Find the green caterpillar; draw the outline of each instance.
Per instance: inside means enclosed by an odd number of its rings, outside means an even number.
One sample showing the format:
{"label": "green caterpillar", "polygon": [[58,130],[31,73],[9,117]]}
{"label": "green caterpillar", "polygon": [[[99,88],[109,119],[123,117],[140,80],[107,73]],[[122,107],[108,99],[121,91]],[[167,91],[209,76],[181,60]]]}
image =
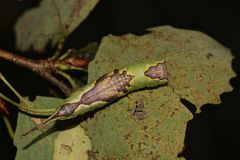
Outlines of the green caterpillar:
{"label": "green caterpillar", "polygon": [[65,100],[63,105],[59,108],[47,119],[43,122],[26,133],[25,135],[32,131],[37,129],[41,125],[57,120],[63,120],[73,118],[95,109],[101,107],[122,97],[133,91],[143,88],[149,87],[153,87],[157,86],[161,84],[167,83],[167,79],[168,75],[166,64],[164,60],[160,61],[148,61],[148,62],[131,65],[118,70],[117,68],[112,72],[108,73],[104,75],[94,82],[78,90],[71,95]]}

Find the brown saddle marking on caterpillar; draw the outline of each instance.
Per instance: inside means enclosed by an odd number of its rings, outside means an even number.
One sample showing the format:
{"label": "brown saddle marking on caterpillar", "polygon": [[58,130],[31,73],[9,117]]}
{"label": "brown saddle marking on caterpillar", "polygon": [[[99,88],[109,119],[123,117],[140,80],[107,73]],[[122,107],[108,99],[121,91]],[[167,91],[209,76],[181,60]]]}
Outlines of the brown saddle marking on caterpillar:
{"label": "brown saddle marking on caterpillar", "polygon": [[79,102],[80,104],[84,104],[88,105],[94,103],[92,102],[101,101],[112,102],[120,97],[120,94],[118,93],[122,92],[127,93],[128,91],[126,87],[128,86],[129,88],[130,84],[129,82],[135,77],[132,75],[128,75],[126,71],[124,71],[121,73],[119,73],[119,70],[114,70],[114,73],[111,75],[110,76],[107,74],[98,79],[95,84],[93,88],[88,91],[89,92],[84,93],[80,101]]}
{"label": "brown saddle marking on caterpillar", "polygon": [[145,76],[150,77],[152,79],[161,79],[159,80],[167,79],[168,77],[167,69],[166,64],[164,61],[163,63],[159,63],[156,65],[155,66],[151,66],[144,72]]}

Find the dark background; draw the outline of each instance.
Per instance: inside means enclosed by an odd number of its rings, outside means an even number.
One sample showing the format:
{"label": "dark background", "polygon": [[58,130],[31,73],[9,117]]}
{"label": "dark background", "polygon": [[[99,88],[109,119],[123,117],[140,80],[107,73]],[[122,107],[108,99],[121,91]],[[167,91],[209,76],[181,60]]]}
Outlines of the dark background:
{"label": "dark background", "polygon": [[[146,28],[162,25],[171,25],[175,27],[201,31],[209,35],[227,47],[231,49],[235,58],[232,65],[235,72],[239,75],[239,69],[240,64],[239,60],[240,44],[240,8],[236,1],[230,1],[190,0],[117,0],[102,0],[91,13],[87,19],[70,36],[66,42],[69,47],[81,48],[90,42],[99,41],[104,35],[111,34],[119,35],[127,33],[144,34]],[[221,94],[222,103],[219,105],[213,105],[209,104],[202,107],[202,113],[195,116],[188,124],[185,142],[185,150],[178,156],[183,156],[190,160],[208,160],[223,159],[240,160],[239,144],[240,128],[240,111],[239,76],[233,78],[230,82],[234,88],[233,92]],[[15,41],[13,27],[18,17],[27,9],[39,4],[39,0],[22,0],[21,2],[16,0],[0,0],[0,48],[8,51],[17,52],[14,48]],[[24,95],[46,95],[45,90],[50,84],[33,73],[27,70],[5,61],[0,60],[0,70],[19,91]],[[6,131],[2,118],[0,116],[0,159],[14,159],[16,151],[16,147],[13,147],[12,142]],[[15,125],[16,110],[10,108],[11,115],[9,115],[11,122]],[[1,91],[13,97],[13,95],[8,91],[4,85],[0,84]],[[31,56],[31,53],[27,53],[26,56]]]}

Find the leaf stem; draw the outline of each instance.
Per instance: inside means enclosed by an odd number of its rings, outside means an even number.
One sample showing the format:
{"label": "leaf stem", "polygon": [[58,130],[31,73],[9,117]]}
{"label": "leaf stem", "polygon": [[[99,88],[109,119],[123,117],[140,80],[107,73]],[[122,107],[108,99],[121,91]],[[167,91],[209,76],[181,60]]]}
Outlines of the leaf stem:
{"label": "leaf stem", "polygon": [[68,49],[67,52],[66,52],[61,56],[57,59],[62,60],[69,56],[72,52],[72,50],[70,49]]}
{"label": "leaf stem", "polygon": [[67,85],[60,81],[49,73],[48,72],[45,72],[41,73],[41,76],[48,80],[52,82],[52,84],[53,84],[59,88],[65,95],[67,97],[71,94],[71,90]]}
{"label": "leaf stem", "polygon": [[66,73],[62,71],[58,70],[55,72],[60,75],[66,79],[70,84],[73,89],[76,88],[76,84],[69,74]]}
{"label": "leaf stem", "polygon": [[14,139],[14,132],[12,127],[7,117],[5,116],[7,115],[2,114],[2,117],[6,126],[6,127],[11,138]]}
{"label": "leaf stem", "polygon": [[60,53],[62,50],[64,46],[65,38],[63,35],[62,39],[61,37],[58,43],[57,48],[55,52],[52,57],[47,60],[53,60],[57,58],[60,54]]}
{"label": "leaf stem", "polygon": [[31,104],[31,102],[27,100],[18,93],[14,88],[5,78],[1,72],[0,74],[0,78],[10,89],[19,99],[21,101],[30,106]]}
{"label": "leaf stem", "polygon": [[6,101],[11,104],[15,106],[22,110],[21,107],[22,109],[22,106],[16,102],[4,95],[5,94],[0,93],[0,98],[4,99]]}
{"label": "leaf stem", "polygon": [[[26,107],[22,105],[19,104],[6,96],[4,94],[0,93],[0,98],[1,98],[13,105],[17,107],[22,111],[26,113],[32,114],[33,115],[44,116],[48,116],[52,114],[55,110],[56,109],[38,109],[30,107]],[[30,100],[29,102],[31,103]]]}
{"label": "leaf stem", "polygon": [[[19,56],[6,51],[0,50],[0,58],[4,58],[4,59],[12,62],[24,67],[28,68],[37,73],[44,78],[48,80],[55,85],[67,96],[70,94],[71,90],[68,86],[63,83],[55,78],[51,73],[52,71],[57,70],[56,66],[58,66],[53,63],[53,61],[45,60],[34,60],[28,59],[24,57]],[[9,87],[16,95],[19,99],[23,100],[23,98],[8,84],[8,82],[4,83],[7,84]],[[5,80],[5,78],[0,73],[0,77],[4,82]],[[56,62],[58,62],[57,60]]]}

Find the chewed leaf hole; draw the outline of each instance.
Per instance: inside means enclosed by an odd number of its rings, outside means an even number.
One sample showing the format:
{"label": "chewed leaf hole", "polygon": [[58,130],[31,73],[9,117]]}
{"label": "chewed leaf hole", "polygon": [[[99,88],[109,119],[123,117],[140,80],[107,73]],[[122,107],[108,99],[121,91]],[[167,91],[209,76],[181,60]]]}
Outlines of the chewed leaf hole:
{"label": "chewed leaf hole", "polygon": [[197,108],[195,107],[197,106],[187,100],[182,98],[181,97],[180,101],[193,115],[196,114]]}

